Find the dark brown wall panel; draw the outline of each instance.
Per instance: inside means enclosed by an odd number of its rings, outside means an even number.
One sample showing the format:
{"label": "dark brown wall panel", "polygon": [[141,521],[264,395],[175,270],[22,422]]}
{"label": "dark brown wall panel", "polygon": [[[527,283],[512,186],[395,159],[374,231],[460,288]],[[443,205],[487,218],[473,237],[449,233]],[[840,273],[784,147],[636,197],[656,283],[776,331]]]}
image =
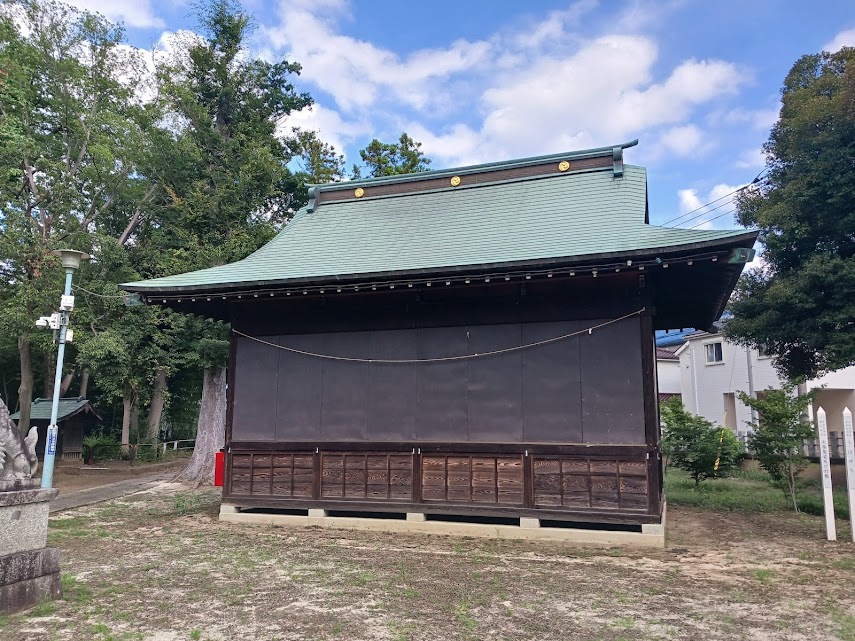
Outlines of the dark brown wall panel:
{"label": "dark brown wall panel", "polygon": [[[526,442],[582,442],[581,392],[579,343],[580,338],[574,337],[542,346],[524,350],[522,354],[523,402],[523,437]],[[589,325],[583,322],[570,321],[530,324],[522,325],[522,342],[528,344],[571,333]]]}
{"label": "dark brown wall panel", "polygon": [[[368,422],[368,431],[370,438],[378,440],[414,440],[416,436],[417,374],[415,364],[371,363],[370,368]],[[417,330],[372,331],[370,339],[370,348],[371,358],[396,360],[417,358]]]}
{"label": "dark brown wall panel", "polygon": [[[276,406],[279,359],[279,349],[244,338],[238,338],[237,342],[234,384],[234,406],[232,430],[232,439],[237,440],[275,440]],[[277,343],[276,337],[264,339]]]}
{"label": "dark brown wall panel", "polygon": [[[368,414],[369,390],[369,367],[368,363],[331,360],[323,360],[321,420],[321,435],[323,439],[334,440],[365,440]],[[339,356],[366,359],[370,357],[368,332],[326,333],[322,353]]]}
{"label": "dark brown wall panel", "polygon": [[[369,363],[325,359],[297,354],[242,339],[237,341],[233,441],[334,441],[546,443],[610,443],[639,444],[644,442],[644,416],[639,319],[629,319],[588,333],[536,347],[482,358],[425,363]],[[369,359],[430,359],[488,352],[558,337],[588,327],[597,321],[542,322],[290,335],[266,339],[287,346],[321,354]]]}
{"label": "dark brown wall panel", "polygon": [[582,336],[579,341],[581,354],[583,442],[639,444],[644,443],[644,401],[642,380],[640,324],[638,318],[632,318]]}
{"label": "dark brown wall panel", "polygon": [[[279,350],[277,395],[275,400],[277,409],[276,432],[276,440],[311,439],[318,439],[322,436],[320,430],[322,375],[323,361],[317,358]],[[298,335],[280,337],[279,345],[314,353],[323,353],[324,345],[323,335]]]}
{"label": "dark brown wall panel", "polygon": [[[437,441],[454,441],[467,440],[467,380],[468,364],[466,360],[423,363],[417,365],[418,387],[417,421],[416,428],[418,440]],[[450,327],[418,330],[418,353],[420,360],[466,354],[468,347],[466,327]]]}
{"label": "dark brown wall panel", "polygon": [[[522,351],[516,351],[503,354],[472,359],[468,361],[468,437],[470,441],[503,442],[519,442],[523,440],[522,417]],[[470,355],[521,346],[521,326],[517,324],[507,325],[471,326],[467,330]]]}

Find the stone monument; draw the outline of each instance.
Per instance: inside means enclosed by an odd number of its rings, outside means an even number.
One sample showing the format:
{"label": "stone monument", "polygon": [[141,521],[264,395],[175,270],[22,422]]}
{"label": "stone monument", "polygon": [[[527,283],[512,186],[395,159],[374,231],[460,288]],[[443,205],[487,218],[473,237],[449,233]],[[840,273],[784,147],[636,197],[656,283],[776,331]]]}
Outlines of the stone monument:
{"label": "stone monument", "polygon": [[39,467],[35,449],[38,436],[36,427],[32,427],[25,438],[11,420],[6,404],[0,398],[0,615],[10,614],[33,606],[42,601],[59,598],[61,594],[58,548],[46,548],[50,500],[58,494],[56,489],[42,489],[33,477]]}

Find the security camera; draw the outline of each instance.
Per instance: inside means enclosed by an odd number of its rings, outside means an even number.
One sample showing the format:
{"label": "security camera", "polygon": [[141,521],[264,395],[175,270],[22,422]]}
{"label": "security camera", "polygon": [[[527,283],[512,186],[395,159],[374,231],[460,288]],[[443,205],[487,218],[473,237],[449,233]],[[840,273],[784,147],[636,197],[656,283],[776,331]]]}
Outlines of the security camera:
{"label": "security camera", "polygon": [[55,330],[60,329],[61,321],[60,314],[56,313],[50,316],[43,316],[38,319],[35,323],[37,327],[42,328],[49,328]]}

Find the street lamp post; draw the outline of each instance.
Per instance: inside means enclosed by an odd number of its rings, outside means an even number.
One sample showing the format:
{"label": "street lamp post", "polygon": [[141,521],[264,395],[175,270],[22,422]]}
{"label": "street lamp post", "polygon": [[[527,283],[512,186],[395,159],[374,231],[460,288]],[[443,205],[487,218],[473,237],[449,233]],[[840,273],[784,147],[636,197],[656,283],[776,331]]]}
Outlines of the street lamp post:
{"label": "street lamp post", "polygon": [[57,421],[64,355],[67,334],[69,314],[74,305],[74,299],[71,293],[71,288],[73,272],[78,269],[82,260],[87,260],[91,257],[86,253],[74,250],[55,250],[54,254],[60,257],[62,265],[65,269],[65,286],[60,308],[60,317],[58,341],[58,350],[50,422],[47,432],[41,487],[46,488],[52,487],[52,483],[58,435]]}

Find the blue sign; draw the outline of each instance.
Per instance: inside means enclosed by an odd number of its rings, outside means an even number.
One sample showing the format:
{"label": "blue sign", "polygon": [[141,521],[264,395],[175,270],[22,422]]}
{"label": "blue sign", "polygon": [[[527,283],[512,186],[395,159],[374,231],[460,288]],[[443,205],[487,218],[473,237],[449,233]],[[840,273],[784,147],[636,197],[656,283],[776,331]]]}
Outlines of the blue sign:
{"label": "blue sign", "polygon": [[56,455],[57,437],[58,430],[55,426],[48,429],[47,438],[47,454],[52,455]]}

